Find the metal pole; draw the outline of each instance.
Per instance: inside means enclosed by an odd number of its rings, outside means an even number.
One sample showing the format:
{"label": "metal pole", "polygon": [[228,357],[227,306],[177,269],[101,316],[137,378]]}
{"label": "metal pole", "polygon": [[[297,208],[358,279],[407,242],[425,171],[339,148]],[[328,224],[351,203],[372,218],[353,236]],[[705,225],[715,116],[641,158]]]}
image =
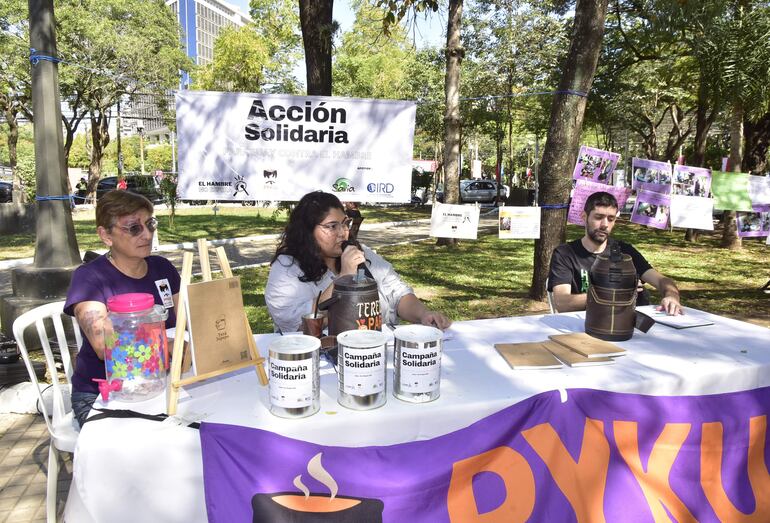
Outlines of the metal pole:
{"label": "metal pole", "polygon": [[535,138],[535,151],[534,166],[535,188],[535,193],[534,204],[537,205],[539,204],[539,137],[536,133]]}
{"label": "metal pole", "polygon": [[175,139],[175,132],[171,131],[170,135],[171,139],[172,151],[172,173],[176,173],[177,169],[176,160]]}
{"label": "metal pole", "polygon": [[121,140],[122,131],[121,120],[120,103],[120,99],[117,103],[117,117],[116,122],[117,136],[116,141],[117,151],[118,157],[117,168],[118,179],[122,179],[123,175],[123,160]]}
{"label": "metal pole", "polygon": [[139,131],[140,139],[140,148],[141,170],[142,177],[145,173],[145,169],[144,146],[144,142],[143,138],[144,134],[144,129],[140,127]]}

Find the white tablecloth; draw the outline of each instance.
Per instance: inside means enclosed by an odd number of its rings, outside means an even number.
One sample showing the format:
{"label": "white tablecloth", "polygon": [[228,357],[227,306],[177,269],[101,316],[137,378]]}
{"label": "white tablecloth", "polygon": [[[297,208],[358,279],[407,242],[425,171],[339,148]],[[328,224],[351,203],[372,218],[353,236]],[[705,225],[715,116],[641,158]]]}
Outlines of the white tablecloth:
{"label": "white tablecloth", "polygon": [[[576,313],[456,322],[447,333],[442,361],[441,397],[434,402],[416,405],[400,401],[392,395],[392,355],[389,360],[387,405],[365,412],[347,410],[337,403],[337,380],[331,368],[322,371],[320,412],[306,419],[288,420],[269,414],[267,388],[259,385],[254,370],[248,369],[186,388],[178,412],[184,418],[254,427],[321,444],[349,446],[384,445],[434,437],[466,426],[509,405],[545,391],[561,389],[563,400],[568,401],[567,388],[584,388],[655,395],[698,395],[740,391],[770,385],[770,329],[689,309],[687,313],[711,319],[715,325],[679,330],[657,324],[646,334],[637,331],[631,340],[617,343],[629,352],[612,365],[546,370],[512,370],[494,348],[494,343],[539,341],[551,334],[583,331],[583,313]],[[181,522],[206,521],[199,431],[169,423],[142,420],[106,419],[86,424],[81,432],[75,453],[73,478],[65,515],[67,521],[128,522],[144,521]],[[108,408],[129,408],[148,413],[165,412],[163,396],[146,402],[129,404],[110,402]],[[258,347],[263,355],[274,334],[256,335]]]}

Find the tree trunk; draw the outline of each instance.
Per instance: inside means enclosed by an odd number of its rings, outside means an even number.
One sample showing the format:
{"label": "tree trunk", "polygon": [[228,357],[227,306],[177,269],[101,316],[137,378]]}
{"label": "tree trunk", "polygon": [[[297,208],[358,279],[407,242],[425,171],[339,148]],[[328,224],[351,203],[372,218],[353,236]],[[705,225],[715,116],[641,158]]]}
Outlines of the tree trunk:
{"label": "tree trunk", "polygon": [[[461,120],[459,104],[460,76],[461,66],[465,51],[462,46],[461,39],[461,23],[463,0],[449,0],[449,7],[447,31],[446,64],[445,86],[446,108],[444,120],[445,125],[444,158],[445,177],[444,192],[445,203],[459,204],[459,168],[461,133]],[[458,242],[455,238],[439,238],[436,245],[453,245]]]}
{"label": "tree trunk", "polygon": [[[741,172],[742,164],[743,124],[744,109],[740,102],[735,102],[730,119],[730,152],[729,161],[732,172]],[[742,248],[742,240],[737,234],[737,228],[736,211],[732,210],[723,212],[723,234],[721,243],[721,247],[727,248],[733,250],[737,250]]]}
{"label": "tree trunk", "polygon": [[[574,27],[569,50],[564,64],[558,91],[553,100],[549,128],[540,173],[541,189],[538,204],[566,204],[572,184],[571,176],[577,157],[587,98],[574,93],[588,93],[591,87],[601,48],[608,0],[578,0],[575,9]],[[535,243],[533,278],[529,293],[530,298],[540,300],[545,298],[545,286],[553,250],[559,243],[565,232],[567,208],[554,209],[543,209],[540,237]]]}
{"label": "tree trunk", "polygon": [[18,121],[17,117],[18,113],[10,104],[5,110],[5,120],[8,127],[7,139],[9,160],[9,165],[12,171],[12,202],[16,204],[26,203],[26,194],[22,189],[22,184],[21,177],[18,172],[17,166],[18,156],[17,158],[18,132]]}
{"label": "tree trunk", "polygon": [[299,0],[301,28],[305,53],[305,58],[308,95],[332,96],[332,39],[334,31],[334,26],[332,13],[333,7],[333,0]]}
{"label": "tree trunk", "polygon": [[[696,129],[694,139],[694,149],[692,161],[692,165],[703,167],[705,166],[705,158],[708,133],[712,125],[717,112],[709,107],[709,99],[703,73],[701,73],[699,81],[698,98],[698,103],[696,111]],[[698,241],[699,235],[699,231],[688,227],[685,234],[685,240],[694,243]]]}
{"label": "tree trunk", "polygon": [[109,118],[103,111],[98,114],[91,113],[90,117],[92,142],[91,157],[89,167],[88,186],[87,193],[92,202],[96,202],[96,188],[101,175],[102,160],[104,155],[104,152],[110,140],[108,129]]}

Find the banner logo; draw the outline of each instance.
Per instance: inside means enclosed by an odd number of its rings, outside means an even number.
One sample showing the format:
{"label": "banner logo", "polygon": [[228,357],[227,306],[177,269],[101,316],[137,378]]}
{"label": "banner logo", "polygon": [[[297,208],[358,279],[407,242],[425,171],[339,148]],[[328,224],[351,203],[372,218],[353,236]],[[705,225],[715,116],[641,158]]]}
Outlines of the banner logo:
{"label": "banner logo", "polygon": [[353,186],[351,181],[345,178],[338,178],[332,186],[333,192],[355,192],[355,187]]}
{"label": "banner logo", "polygon": [[369,183],[367,186],[367,191],[371,193],[386,194],[392,194],[395,188],[392,183]]}
{"label": "banner logo", "polygon": [[253,521],[297,521],[360,521],[381,522],[384,504],[381,500],[358,497],[338,496],[338,484],[328,471],[324,468],[321,462],[322,453],[318,453],[308,461],[307,470],[310,476],[328,489],[331,495],[312,493],[302,481],[302,475],[297,475],[292,484],[303,493],[289,492],[278,492],[267,494],[255,494],[252,498]]}
{"label": "banner logo", "polygon": [[235,191],[232,196],[234,197],[242,191],[247,197],[249,194],[247,190],[246,191],[247,184],[243,176],[239,175],[234,176],[235,184]]}

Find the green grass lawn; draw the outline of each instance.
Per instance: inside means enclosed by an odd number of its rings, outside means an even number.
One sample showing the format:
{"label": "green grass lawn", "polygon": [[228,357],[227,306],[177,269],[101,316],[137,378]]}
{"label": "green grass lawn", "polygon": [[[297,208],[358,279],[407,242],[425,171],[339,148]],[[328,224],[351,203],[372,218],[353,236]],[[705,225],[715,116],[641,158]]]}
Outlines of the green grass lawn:
{"label": "green grass lawn", "polygon": [[[378,252],[388,259],[430,308],[439,310],[456,320],[528,314],[547,311],[547,303],[531,301],[527,296],[532,274],[533,240],[499,240],[496,235],[481,234],[477,241],[463,240],[454,248],[437,247],[433,240],[382,248]],[[633,243],[660,272],[675,279],[680,287],[684,305],[735,318],[770,326],[770,296],[759,290],[770,277],[767,261],[769,248],[764,238],[743,240],[743,250],[729,251],[718,247],[721,232],[703,234],[697,243],[684,242],[684,230],[660,231],[622,221],[614,230],[614,237]],[[209,239],[238,237],[281,232],[286,214],[274,214],[272,209],[221,206],[216,217],[210,207],[195,207],[178,210],[174,227],[170,227],[166,210],[158,212],[161,243],[175,243],[205,237]],[[268,268],[255,268],[236,272],[241,276],[247,313],[255,332],[267,332],[273,329],[265,306],[264,291]],[[430,208],[399,207],[368,207],[363,210],[367,223],[429,217]],[[33,256],[34,237],[27,235],[6,235],[0,239],[0,259]],[[94,235],[93,212],[76,214],[75,223],[80,249],[103,248]],[[569,225],[567,235],[569,240],[582,236],[582,228]]]}
{"label": "green grass lawn", "polygon": [[[282,231],[287,216],[285,211],[278,211],[274,208],[247,207],[219,205],[216,214],[211,206],[187,207],[177,209],[172,226],[168,210],[160,209],[156,212],[159,222],[158,234],[162,244],[173,244],[191,241],[201,238],[212,240],[278,233]],[[406,220],[430,217],[430,206],[368,207],[361,207],[367,223]],[[77,210],[73,215],[73,221],[80,251],[104,249],[95,232],[94,210]],[[33,234],[13,234],[0,236],[0,260],[25,258],[34,256],[35,239]]]}
{"label": "green grass lawn", "polygon": [[[481,235],[477,241],[463,240],[454,248],[437,247],[433,240],[378,249],[430,308],[439,310],[454,320],[463,320],[547,312],[547,303],[530,300],[527,295],[532,276],[533,254],[533,240],[499,240],[496,235]],[[704,235],[696,245],[684,241],[684,231],[658,231],[626,222],[616,226],[614,237],[633,243],[656,269],[678,281],[684,305],[718,314],[764,325],[770,327],[770,296],[759,290],[770,276],[766,262],[768,249],[763,240],[745,240],[742,251],[730,251],[717,248],[719,235]],[[246,310],[255,332],[268,332],[273,329],[265,307],[264,290],[268,268],[240,270]],[[568,240],[582,236],[582,228],[568,225]],[[653,302],[659,301],[653,290]]]}

